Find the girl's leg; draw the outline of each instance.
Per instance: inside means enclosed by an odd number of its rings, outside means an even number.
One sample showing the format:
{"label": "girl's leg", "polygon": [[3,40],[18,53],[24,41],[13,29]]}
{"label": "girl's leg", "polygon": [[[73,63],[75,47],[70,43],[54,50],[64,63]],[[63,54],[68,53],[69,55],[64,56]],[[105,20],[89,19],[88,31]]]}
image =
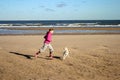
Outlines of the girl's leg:
{"label": "girl's leg", "polygon": [[48,45],[44,43],[44,45],[42,47],[35,55],[36,59],[38,57],[39,53],[44,52],[47,48]]}
{"label": "girl's leg", "polygon": [[49,52],[49,57],[52,58],[53,58],[53,52],[54,50],[51,44],[48,45],[49,49],[50,53]]}

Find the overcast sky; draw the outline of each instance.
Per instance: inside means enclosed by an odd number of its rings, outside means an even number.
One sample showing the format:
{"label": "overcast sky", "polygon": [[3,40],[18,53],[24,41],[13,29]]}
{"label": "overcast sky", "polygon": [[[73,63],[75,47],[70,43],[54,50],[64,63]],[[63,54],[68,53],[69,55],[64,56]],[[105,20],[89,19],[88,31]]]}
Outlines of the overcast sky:
{"label": "overcast sky", "polygon": [[104,19],[111,20],[120,19],[120,0],[0,0],[0,20],[106,20]]}

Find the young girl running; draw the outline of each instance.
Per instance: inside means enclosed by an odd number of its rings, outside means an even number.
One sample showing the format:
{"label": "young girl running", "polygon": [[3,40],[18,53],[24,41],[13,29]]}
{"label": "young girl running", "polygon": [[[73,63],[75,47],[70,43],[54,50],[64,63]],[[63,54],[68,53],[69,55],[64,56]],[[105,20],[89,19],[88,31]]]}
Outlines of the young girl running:
{"label": "young girl running", "polygon": [[52,34],[54,33],[54,29],[49,29],[49,30],[44,37],[45,41],[44,39],[44,43],[42,47],[41,46],[41,50],[40,48],[39,51],[35,54],[35,58],[37,58],[40,53],[43,52],[48,48],[49,48],[49,58],[52,59],[53,59],[53,52],[54,50],[51,44],[50,44],[52,40]]}

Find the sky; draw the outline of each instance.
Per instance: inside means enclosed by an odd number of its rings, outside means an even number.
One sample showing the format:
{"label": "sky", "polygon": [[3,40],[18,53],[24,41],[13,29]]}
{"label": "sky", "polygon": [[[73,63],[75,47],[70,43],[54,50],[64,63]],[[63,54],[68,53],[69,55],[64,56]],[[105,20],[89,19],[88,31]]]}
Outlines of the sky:
{"label": "sky", "polygon": [[120,20],[120,0],[0,0],[0,20]]}

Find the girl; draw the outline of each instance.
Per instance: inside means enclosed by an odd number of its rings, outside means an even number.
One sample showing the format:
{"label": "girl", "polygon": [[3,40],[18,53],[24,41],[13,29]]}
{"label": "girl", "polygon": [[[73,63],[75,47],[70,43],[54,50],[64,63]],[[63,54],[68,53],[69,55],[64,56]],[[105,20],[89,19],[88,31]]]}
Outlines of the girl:
{"label": "girl", "polygon": [[49,50],[49,58],[52,59],[53,59],[53,52],[54,50],[51,44],[50,44],[52,40],[52,34],[54,33],[54,29],[49,29],[49,30],[44,37],[45,41],[44,39],[44,43],[41,49],[39,49],[39,51],[35,54],[35,58],[37,58],[39,54],[39,53],[44,52],[47,48],[48,46]]}

